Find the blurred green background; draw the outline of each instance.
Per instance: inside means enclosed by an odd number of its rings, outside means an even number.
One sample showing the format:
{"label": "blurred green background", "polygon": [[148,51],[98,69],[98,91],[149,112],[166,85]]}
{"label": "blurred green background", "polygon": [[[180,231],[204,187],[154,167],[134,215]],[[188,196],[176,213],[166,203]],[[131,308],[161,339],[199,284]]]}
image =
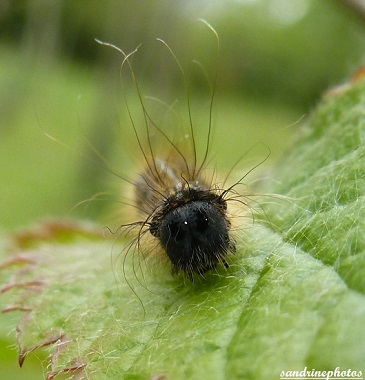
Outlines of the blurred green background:
{"label": "blurred green background", "polygon": [[[1,0],[0,8],[0,228],[4,231],[17,229],[49,217],[69,217],[98,218],[107,202],[92,202],[87,207],[75,205],[101,191],[108,191],[112,176],[92,159],[93,153],[88,142],[110,162],[117,172],[123,175],[135,164],[135,143],[131,143],[131,125],[123,103],[119,71],[122,58],[116,51],[96,43],[95,38],[110,42],[129,52],[141,44],[133,62],[143,94],[155,97],[170,105],[179,98],[179,112],[186,113],[184,86],[179,70],[168,51],[156,38],[166,41],[179,59],[191,88],[191,101],[195,127],[204,137],[209,109],[209,87],[199,66],[191,62],[195,59],[199,61],[212,81],[217,64],[219,72],[214,120],[213,150],[222,167],[229,168],[242,153],[259,141],[267,145],[272,152],[267,164],[271,167],[290,145],[303,117],[309,113],[325,90],[348,79],[365,61],[365,28],[363,2],[332,0],[177,0],[119,1]],[[42,358],[30,357],[20,371],[16,365],[16,350],[8,348],[14,343],[14,331],[7,332],[19,315],[5,315],[1,317],[0,332],[3,338],[0,342],[0,379],[42,379]],[[142,121],[135,94],[127,75],[125,91],[136,122]],[[220,37],[220,57],[217,61],[214,35],[202,23],[196,22],[199,17],[213,25]],[[146,103],[161,111],[164,107],[156,107],[157,102],[146,99]],[[59,143],[46,136],[52,135]]]}

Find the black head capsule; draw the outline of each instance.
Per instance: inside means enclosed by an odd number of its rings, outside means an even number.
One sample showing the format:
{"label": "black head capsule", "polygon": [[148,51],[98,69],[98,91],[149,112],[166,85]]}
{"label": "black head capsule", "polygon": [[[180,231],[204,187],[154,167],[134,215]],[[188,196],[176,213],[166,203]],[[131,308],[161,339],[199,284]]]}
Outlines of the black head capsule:
{"label": "black head capsule", "polygon": [[225,257],[229,251],[234,249],[234,243],[229,234],[230,224],[226,216],[227,202],[216,194],[208,190],[196,190],[190,189],[178,192],[166,199],[162,208],[153,218],[150,227],[150,233],[158,239],[172,263],[174,273],[181,271],[185,272],[192,279],[193,273],[202,274],[216,267],[219,262],[228,267]]}

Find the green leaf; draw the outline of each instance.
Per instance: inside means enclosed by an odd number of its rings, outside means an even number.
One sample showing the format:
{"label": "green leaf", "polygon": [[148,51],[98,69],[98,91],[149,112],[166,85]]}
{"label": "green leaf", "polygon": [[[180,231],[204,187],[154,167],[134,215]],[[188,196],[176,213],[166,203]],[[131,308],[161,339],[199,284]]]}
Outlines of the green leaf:
{"label": "green leaf", "polygon": [[254,225],[247,225],[244,234],[238,241],[239,250],[230,260],[230,269],[221,268],[192,283],[171,275],[169,265],[159,256],[142,261],[132,249],[126,257],[123,252],[127,241],[114,235],[109,238],[103,237],[103,228],[83,223],[47,223],[13,237],[8,260],[2,265],[3,303],[9,305],[4,311],[19,310],[24,312],[17,329],[21,365],[29,353],[42,348],[49,356],[49,363],[45,366],[49,379],[63,373],[68,377],[95,379],[150,379],[159,375],[172,379],[278,379],[283,371],[317,370],[364,370],[365,346],[365,202],[365,83],[359,82],[341,91],[330,93],[309,119],[302,137],[296,143],[292,152],[277,169],[274,183],[268,185],[268,191],[281,196],[263,196],[259,201],[264,211]]}

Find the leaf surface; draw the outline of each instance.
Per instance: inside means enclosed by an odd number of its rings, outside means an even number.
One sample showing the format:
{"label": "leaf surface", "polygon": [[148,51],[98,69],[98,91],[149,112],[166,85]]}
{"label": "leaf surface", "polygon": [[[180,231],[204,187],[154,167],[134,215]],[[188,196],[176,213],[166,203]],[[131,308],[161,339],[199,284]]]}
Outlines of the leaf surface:
{"label": "leaf surface", "polygon": [[309,369],[326,370],[343,369],[364,370],[365,346],[365,202],[365,84],[360,81],[342,91],[328,95],[307,121],[306,131],[296,143],[295,148],[276,169],[275,182],[267,185],[267,191],[281,196],[263,197],[259,202],[265,212],[255,224],[246,228],[244,234],[238,242],[239,250],[231,259],[229,269],[219,269],[192,283],[171,275],[169,266],[159,260],[142,262],[132,253],[125,257],[122,253],[127,240],[103,237],[103,228],[83,223],[47,223],[13,237],[8,256],[0,271],[3,285],[1,299],[7,312],[17,310],[23,313],[17,329],[21,365],[29,353],[42,348],[49,355],[48,378],[59,377],[98,379],[150,379],[158,375],[171,379],[278,379],[282,371]]}

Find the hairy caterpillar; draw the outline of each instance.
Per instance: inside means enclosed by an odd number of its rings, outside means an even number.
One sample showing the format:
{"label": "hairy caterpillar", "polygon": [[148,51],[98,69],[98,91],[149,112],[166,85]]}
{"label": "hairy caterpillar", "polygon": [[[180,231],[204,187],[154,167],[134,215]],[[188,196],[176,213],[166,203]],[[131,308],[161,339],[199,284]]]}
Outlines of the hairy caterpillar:
{"label": "hairy caterpillar", "polygon": [[[230,187],[224,187],[230,172],[224,181],[217,183],[215,175],[207,175],[212,124],[212,112],[216,80],[215,78],[211,97],[206,142],[203,154],[198,154],[188,94],[189,137],[191,144],[189,148],[170,137],[153,119],[145,107],[133,69],[131,61],[137,49],[128,54],[112,44],[97,40],[100,44],[110,46],[122,54],[121,72],[127,65],[136,89],[144,118],[146,142],[142,141],[126,101],[129,117],[143,158],[144,168],[136,175],[136,179],[130,182],[134,190],[134,206],[140,219],[131,223],[123,224],[122,228],[138,229],[137,237],[127,247],[126,255],[131,251],[141,253],[143,249],[143,239],[148,235],[158,242],[158,249],[163,250],[171,263],[174,275],[181,272],[193,281],[195,275],[201,275],[221,265],[228,269],[227,256],[235,251],[236,245],[232,230],[232,225],[228,208],[229,204],[236,203],[243,207],[248,207],[245,197],[239,194],[235,189],[247,175],[265,160],[256,165]],[[168,145],[168,149],[156,155],[152,138],[153,132]],[[170,51],[184,77],[183,70],[176,56],[164,41],[158,40]],[[219,46],[218,35],[212,27],[204,22],[215,34]]]}

